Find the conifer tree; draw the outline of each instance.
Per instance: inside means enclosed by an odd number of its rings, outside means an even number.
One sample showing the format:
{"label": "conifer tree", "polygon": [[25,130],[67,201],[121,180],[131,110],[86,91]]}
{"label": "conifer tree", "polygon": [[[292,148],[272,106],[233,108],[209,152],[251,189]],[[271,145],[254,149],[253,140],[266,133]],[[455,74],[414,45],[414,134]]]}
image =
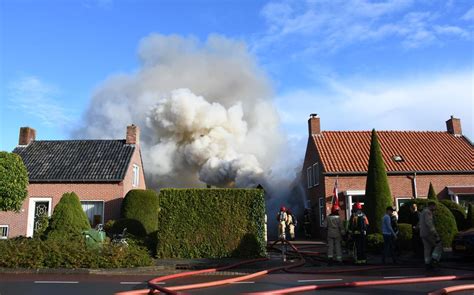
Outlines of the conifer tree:
{"label": "conifer tree", "polygon": [[392,199],[385,166],[382,156],[381,149],[375,129],[372,130],[370,153],[367,174],[366,188],[365,192],[366,192],[364,208],[364,212],[365,212],[369,221],[369,232],[374,233],[381,233],[381,228],[382,218],[388,206],[392,206]]}
{"label": "conifer tree", "polygon": [[430,182],[428,194],[428,199],[435,200],[437,200],[437,195],[435,191],[431,182]]}

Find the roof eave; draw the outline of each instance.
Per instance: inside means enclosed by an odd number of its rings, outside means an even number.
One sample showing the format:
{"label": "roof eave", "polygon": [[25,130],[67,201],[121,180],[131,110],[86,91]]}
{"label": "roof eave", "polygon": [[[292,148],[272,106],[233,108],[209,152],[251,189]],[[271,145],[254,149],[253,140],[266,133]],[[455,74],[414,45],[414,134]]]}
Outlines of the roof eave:
{"label": "roof eave", "polygon": [[[411,175],[417,173],[415,174],[421,175],[425,174],[426,175],[447,174],[474,174],[474,170],[463,170],[459,171],[387,171],[387,175]],[[324,177],[325,176],[342,176],[363,175],[367,175],[367,172],[353,171],[354,172],[348,171],[340,171],[338,172],[323,172]]]}

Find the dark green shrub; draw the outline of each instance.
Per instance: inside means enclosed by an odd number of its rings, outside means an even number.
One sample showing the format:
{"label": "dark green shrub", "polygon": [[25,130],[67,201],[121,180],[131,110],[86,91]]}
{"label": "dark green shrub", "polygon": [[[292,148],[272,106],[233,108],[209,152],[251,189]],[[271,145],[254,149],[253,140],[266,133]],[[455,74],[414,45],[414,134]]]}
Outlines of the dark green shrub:
{"label": "dark green shrub", "polygon": [[451,212],[455,218],[456,223],[458,231],[464,230],[466,227],[466,213],[463,207],[453,201],[449,200],[441,200],[440,202],[448,208]]}
{"label": "dark green shrub", "polygon": [[399,229],[398,240],[397,242],[401,250],[411,250],[412,246],[412,228],[411,224],[401,223],[399,223]]}
{"label": "dark green shrub", "polygon": [[38,218],[38,223],[36,228],[34,231],[33,237],[36,238],[42,239],[46,238],[46,231],[49,225],[49,218],[47,215],[43,215],[39,217]]}
{"label": "dark green shrub", "polygon": [[[441,203],[435,201],[437,204],[437,209],[434,214],[434,221],[437,231],[440,236],[445,247],[450,247],[452,241],[454,237],[458,232],[455,219],[453,215],[448,208]],[[399,214],[399,223],[410,223],[410,206],[414,203],[416,203],[419,211],[421,212],[427,205],[431,200],[418,198],[407,202],[402,206],[400,207]]]}
{"label": "dark green shrub", "polygon": [[78,196],[73,192],[69,193],[65,193],[57,205],[55,206],[54,211],[50,219],[49,226],[46,232],[48,238],[59,238],[71,236],[81,235],[82,231],[90,229],[89,221],[81,206]]}
{"label": "dark green shrub", "polygon": [[375,130],[372,130],[371,144],[367,175],[366,188],[366,200],[364,204],[364,211],[366,214],[370,224],[368,229],[370,233],[381,233],[381,221],[387,207],[392,205],[393,202],[388,182],[387,175],[378,138]]}
{"label": "dark green shrub", "polygon": [[122,233],[125,227],[127,229],[127,233],[139,238],[142,238],[146,236],[146,231],[142,223],[135,219],[131,219],[123,218],[115,221],[110,232],[113,235]]}
{"label": "dark green shrub", "polygon": [[466,219],[466,228],[474,228],[474,213],[473,215],[474,208],[474,204],[469,204],[468,207],[468,211]]}
{"label": "dark green shrub", "polygon": [[18,212],[21,208],[23,203],[27,196],[27,188],[29,181],[27,170],[20,156],[16,154],[0,151],[0,211],[13,211]]}
{"label": "dark green shrub", "polygon": [[70,268],[74,269],[81,268],[122,268],[144,266],[148,266],[154,264],[146,249],[130,241],[129,246],[125,247],[118,247],[106,242],[101,249],[91,249],[86,246],[84,240],[79,236],[71,236],[67,239],[62,238],[49,239],[44,241],[37,239],[29,239],[25,238],[0,241],[0,267],[11,268],[28,268],[32,269],[45,268]]}
{"label": "dark green shrub", "polygon": [[431,182],[430,181],[429,189],[428,193],[427,198],[431,200],[438,200],[437,195],[435,191]]}
{"label": "dark green shrub", "polygon": [[265,207],[263,191],[258,189],[161,189],[159,196],[159,204],[160,210],[157,236],[158,240],[157,251],[157,256],[161,258],[216,258],[233,256],[244,257],[257,257],[266,255],[266,246],[264,234],[264,223]]}
{"label": "dark green shrub", "polygon": [[383,250],[383,235],[379,233],[375,233],[367,235],[367,247],[370,252],[377,254],[382,252]]}
{"label": "dark green shrub", "polygon": [[[145,230],[144,235],[140,232],[143,236],[151,233],[157,230],[158,226],[158,213],[159,209],[158,200],[158,196],[154,190],[140,190],[136,189],[134,190],[130,190],[126,195],[122,203],[121,214],[122,218],[135,220],[141,223],[142,227]],[[137,231],[133,234],[138,235],[140,231]],[[132,229],[130,229],[131,234],[132,233]]]}

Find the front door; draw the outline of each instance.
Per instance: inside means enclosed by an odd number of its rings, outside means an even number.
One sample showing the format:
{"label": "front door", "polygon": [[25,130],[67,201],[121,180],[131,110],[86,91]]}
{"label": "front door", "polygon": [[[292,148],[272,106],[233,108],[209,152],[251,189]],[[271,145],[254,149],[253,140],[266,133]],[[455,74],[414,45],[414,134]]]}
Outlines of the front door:
{"label": "front door", "polygon": [[43,216],[49,217],[51,214],[51,206],[52,198],[29,198],[29,207],[27,227],[27,236],[32,237],[35,231],[39,227],[41,220],[39,219]]}

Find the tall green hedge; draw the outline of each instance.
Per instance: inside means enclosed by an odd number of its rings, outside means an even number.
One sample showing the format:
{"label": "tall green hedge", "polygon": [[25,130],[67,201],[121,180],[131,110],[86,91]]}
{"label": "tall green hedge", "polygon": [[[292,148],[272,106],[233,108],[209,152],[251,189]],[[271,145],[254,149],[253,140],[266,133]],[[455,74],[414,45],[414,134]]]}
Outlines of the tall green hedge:
{"label": "tall green hedge", "polygon": [[366,200],[364,206],[364,210],[370,223],[369,230],[370,233],[381,233],[381,221],[387,207],[392,205],[393,201],[389,187],[385,165],[382,156],[381,148],[378,139],[375,129],[372,131],[371,143],[366,185]]}
{"label": "tall green hedge", "polygon": [[263,191],[258,189],[162,189],[159,194],[159,203],[160,211],[158,219],[158,230],[157,257],[164,258],[208,258],[233,257],[258,257],[266,254],[266,246],[264,234],[264,225],[265,205]]}
{"label": "tall green hedge", "polygon": [[138,236],[146,235],[156,231],[158,227],[158,222],[157,218],[159,209],[157,193],[153,190],[143,190],[136,189],[128,191],[122,203],[121,212],[121,217],[127,219],[138,222],[142,226],[139,230],[134,227],[128,227],[129,232]]}
{"label": "tall green hedge", "polygon": [[453,201],[449,200],[441,200],[440,202],[448,208],[451,212],[455,218],[456,223],[458,231],[464,230],[466,227],[466,213],[463,207]]}
{"label": "tall green hedge", "polygon": [[[450,247],[454,237],[458,232],[455,219],[453,215],[450,211],[446,206],[439,202],[434,201],[437,205],[437,209],[433,216],[434,221],[437,231],[440,236],[444,246],[446,247]],[[410,214],[411,216],[410,208],[413,203],[416,203],[419,211],[421,212],[427,206],[428,202],[433,201],[428,199],[420,199],[418,198],[404,203],[400,208],[399,213],[399,223],[410,223]]]}
{"label": "tall green hedge", "polygon": [[431,200],[438,200],[437,195],[431,182],[430,182],[427,198]]}
{"label": "tall green hedge", "polygon": [[56,206],[50,219],[49,226],[46,232],[47,238],[68,238],[66,237],[81,235],[82,231],[90,229],[90,225],[87,216],[83,210],[78,197],[74,192],[69,193],[64,193],[62,197]]}

